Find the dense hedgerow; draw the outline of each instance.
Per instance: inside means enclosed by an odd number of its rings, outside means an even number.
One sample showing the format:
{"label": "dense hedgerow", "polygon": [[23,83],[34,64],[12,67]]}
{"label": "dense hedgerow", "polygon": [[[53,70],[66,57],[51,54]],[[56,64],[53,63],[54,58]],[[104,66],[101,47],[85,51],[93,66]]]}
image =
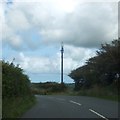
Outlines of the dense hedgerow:
{"label": "dense hedgerow", "polygon": [[19,67],[14,65],[13,63],[9,63],[4,61],[2,61],[2,96],[3,98],[8,97],[15,97],[29,95],[31,94],[30,85],[30,81],[27,75],[25,75],[23,69],[19,68]]}

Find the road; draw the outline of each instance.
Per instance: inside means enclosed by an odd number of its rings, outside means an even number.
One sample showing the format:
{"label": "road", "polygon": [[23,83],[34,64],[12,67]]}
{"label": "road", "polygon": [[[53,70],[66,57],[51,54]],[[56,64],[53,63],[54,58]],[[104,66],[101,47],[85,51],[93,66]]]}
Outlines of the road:
{"label": "road", "polygon": [[107,120],[109,120],[109,118],[118,118],[118,103],[116,102],[100,99],[91,97],[75,96],[65,96],[55,95],[57,96],[49,95],[36,95],[37,99],[37,104],[34,106],[23,115],[22,118],[101,118]]}

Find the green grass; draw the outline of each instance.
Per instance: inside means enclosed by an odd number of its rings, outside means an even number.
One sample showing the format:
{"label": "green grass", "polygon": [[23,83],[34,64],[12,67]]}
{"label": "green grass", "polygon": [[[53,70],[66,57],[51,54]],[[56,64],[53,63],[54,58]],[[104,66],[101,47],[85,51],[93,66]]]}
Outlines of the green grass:
{"label": "green grass", "polygon": [[2,117],[5,118],[18,118],[22,116],[22,114],[26,112],[29,108],[33,106],[36,102],[35,98],[32,96],[33,97],[26,96],[28,97],[25,97],[11,98],[8,99],[8,98],[2,100]]}
{"label": "green grass", "polygon": [[93,88],[88,89],[84,89],[84,88],[79,91],[78,91],[72,94],[75,94],[73,95],[83,96],[87,96],[100,98],[110,100],[116,101],[120,101],[118,98],[119,94],[118,96],[118,90],[111,85],[111,86],[102,87],[100,86],[94,85],[96,86],[91,87]]}
{"label": "green grass", "polygon": [[[95,85],[92,87],[88,89],[84,88],[82,88],[78,91],[74,91],[73,88],[74,90],[74,84],[66,84],[67,89],[64,89],[66,90],[60,92],[58,91],[51,92],[50,90],[44,89],[40,89],[42,88],[38,86],[36,87],[37,86],[32,87],[34,88],[32,89],[34,94],[47,95],[64,95],[79,96],[87,96],[100,98],[114,101],[118,101],[118,90],[116,85],[112,84],[108,86],[105,86]],[[35,84],[37,85],[37,83]]]}
{"label": "green grass", "polygon": [[81,91],[77,93],[76,94],[76,95],[81,96],[87,96],[100,98],[105,99],[116,101],[118,101],[118,95],[115,95],[103,94],[100,93],[100,94],[96,92],[89,90],[91,91],[89,91],[83,90],[85,91]]}

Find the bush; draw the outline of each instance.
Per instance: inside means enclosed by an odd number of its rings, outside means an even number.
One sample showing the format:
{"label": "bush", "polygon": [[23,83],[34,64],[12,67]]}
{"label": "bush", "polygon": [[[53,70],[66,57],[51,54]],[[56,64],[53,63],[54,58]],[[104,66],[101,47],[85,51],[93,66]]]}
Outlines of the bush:
{"label": "bush", "polygon": [[66,86],[63,84],[55,84],[57,85],[53,85],[51,89],[51,92],[62,92],[66,90]]}
{"label": "bush", "polygon": [[45,95],[59,92],[63,92],[68,88],[64,85],[66,84],[61,84],[54,82],[48,82],[44,83],[36,83],[34,84],[33,82],[32,87],[32,93],[35,94],[40,94]]}
{"label": "bush", "polygon": [[12,63],[7,63],[9,62],[2,61],[2,117],[5,118],[13,118],[18,117],[30,107],[32,106],[35,100],[34,96],[31,94],[30,81],[28,76],[24,74],[24,73],[23,69],[22,69],[17,66],[16,66]]}
{"label": "bush", "polygon": [[11,97],[15,97],[29,95],[31,94],[30,85],[30,81],[28,77],[28,76],[23,73],[23,69],[20,68],[15,66],[14,64],[10,64],[3,61],[2,62],[2,96],[3,98],[7,97],[7,98]]}

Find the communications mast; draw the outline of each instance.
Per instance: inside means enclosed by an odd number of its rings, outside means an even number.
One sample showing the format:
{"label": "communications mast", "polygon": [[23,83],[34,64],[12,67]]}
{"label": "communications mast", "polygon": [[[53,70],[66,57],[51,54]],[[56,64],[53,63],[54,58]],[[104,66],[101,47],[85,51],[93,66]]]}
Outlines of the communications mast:
{"label": "communications mast", "polygon": [[63,52],[64,54],[63,42],[61,44],[61,84],[63,84]]}

